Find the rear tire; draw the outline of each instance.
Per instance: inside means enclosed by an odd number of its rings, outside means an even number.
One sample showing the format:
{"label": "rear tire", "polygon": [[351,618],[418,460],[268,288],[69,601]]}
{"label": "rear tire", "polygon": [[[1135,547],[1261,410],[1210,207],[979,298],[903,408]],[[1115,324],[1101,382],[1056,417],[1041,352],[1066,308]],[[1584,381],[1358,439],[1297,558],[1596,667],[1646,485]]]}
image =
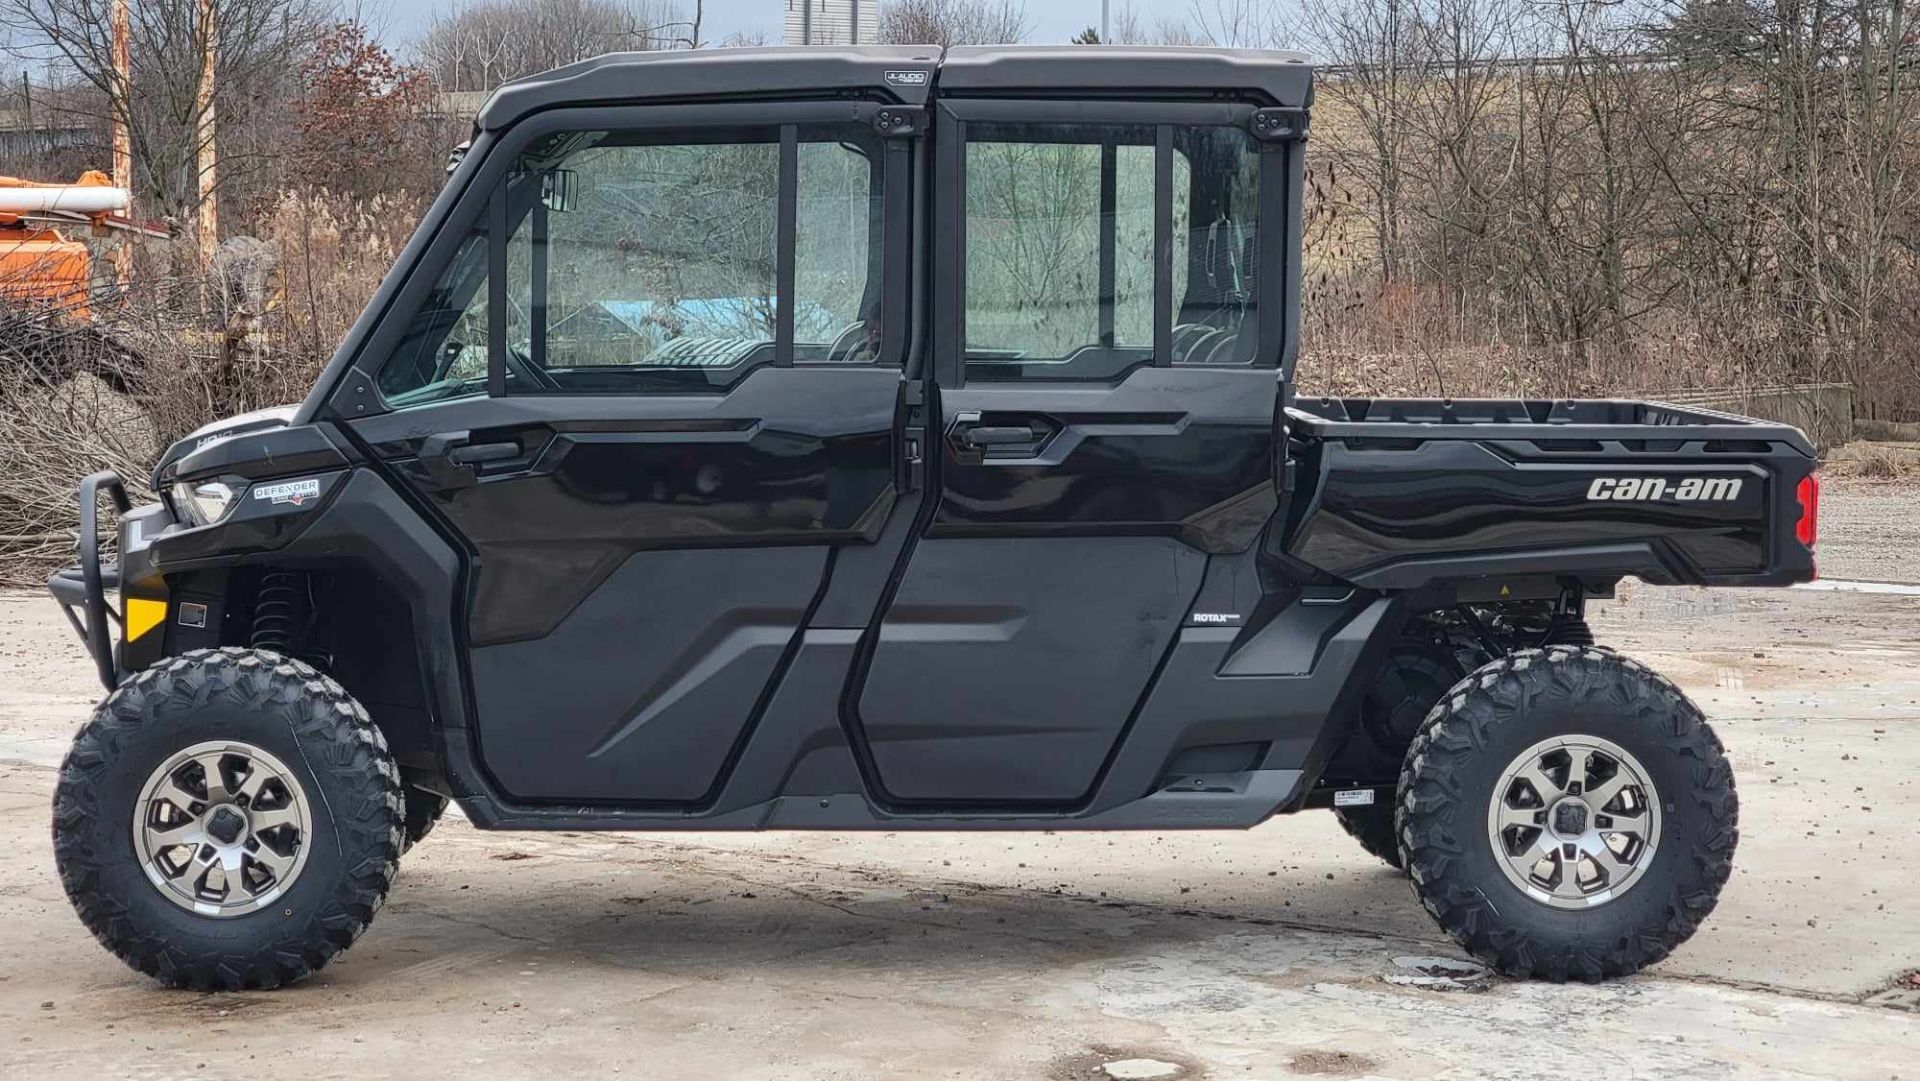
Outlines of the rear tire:
{"label": "rear tire", "polygon": [[1396,807],[1393,802],[1377,802],[1371,805],[1335,808],[1333,813],[1343,829],[1360,844],[1362,848],[1397,870],[1403,869],[1395,825]]}
{"label": "rear tire", "polygon": [[54,800],[54,851],[63,887],[82,921],[100,942],[131,967],[171,987],[236,990],[284,986],[321,968],[362,934],[387,896],[401,843],[402,799],[398,770],[364,710],[337,683],[303,663],[265,652],[230,648],[192,652],[157,663],[112,692],[83,727],[62,766]]}
{"label": "rear tire", "polygon": [[1422,904],[1458,943],[1505,974],[1551,980],[1599,980],[1633,973],[1662,959],[1692,935],[1717,902],[1737,844],[1737,796],[1723,748],[1699,711],[1673,684],[1629,659],[1595,648],[1555,646],[1523,651],[1484,666],[1454,687],[1427,721],[1411,750],[1399,784],[1402,852]]}

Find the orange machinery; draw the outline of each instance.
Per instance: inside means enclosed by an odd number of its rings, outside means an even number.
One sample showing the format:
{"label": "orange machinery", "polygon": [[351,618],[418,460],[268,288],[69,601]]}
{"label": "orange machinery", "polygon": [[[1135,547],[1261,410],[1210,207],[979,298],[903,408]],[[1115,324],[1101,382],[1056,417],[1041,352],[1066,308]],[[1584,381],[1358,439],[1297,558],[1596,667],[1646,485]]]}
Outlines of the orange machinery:
{"label": "orange machinery", "polygon": [[66,238],[54,225],[64,223],[91,226],[96,233],[115,227],[136,227],[123,216],[129,204],[128,194],[98,171],[87,171],[74,184],[48,184],[0,176],[0,300],[52,309],[83,321],[91,316],[88,308],[93,260],[85,242]]}

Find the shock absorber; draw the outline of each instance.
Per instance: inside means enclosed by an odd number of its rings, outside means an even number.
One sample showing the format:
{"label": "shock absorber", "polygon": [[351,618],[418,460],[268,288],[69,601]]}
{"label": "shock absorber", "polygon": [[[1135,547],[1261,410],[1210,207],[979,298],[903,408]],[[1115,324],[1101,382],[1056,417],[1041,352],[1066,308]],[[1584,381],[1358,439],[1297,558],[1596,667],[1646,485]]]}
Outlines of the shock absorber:
{"label": "shock absorber", "polygon": [[253,648],[292,657],[308,625],[311,607],[306,575],[293,571],[273,569],[263,573],[259,584],[249,645]]}
{"label": "shock absorber", "polygon": [[1585,601],[1583,588],[1577,584],[1564,591],[1557,603],[1542,645],[1564,645],[1586,647],[1595,645],[1595,637],[1584,616]]}

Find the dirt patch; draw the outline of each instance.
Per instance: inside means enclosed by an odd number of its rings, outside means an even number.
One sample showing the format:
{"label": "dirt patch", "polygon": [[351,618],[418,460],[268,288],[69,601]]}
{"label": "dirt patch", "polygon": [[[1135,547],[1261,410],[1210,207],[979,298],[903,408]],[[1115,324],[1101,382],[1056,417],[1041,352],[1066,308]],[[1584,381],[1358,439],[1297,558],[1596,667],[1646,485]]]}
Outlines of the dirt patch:
{"label": "dirt patch", "polygon": [[1373,1058],[1346,1051],[1317,1049],[1297,1053],[1288,1059],[1287,1068],[1295,1074],[1341,1077],[1358,1076],[1372,1071],[1379,1065]]}

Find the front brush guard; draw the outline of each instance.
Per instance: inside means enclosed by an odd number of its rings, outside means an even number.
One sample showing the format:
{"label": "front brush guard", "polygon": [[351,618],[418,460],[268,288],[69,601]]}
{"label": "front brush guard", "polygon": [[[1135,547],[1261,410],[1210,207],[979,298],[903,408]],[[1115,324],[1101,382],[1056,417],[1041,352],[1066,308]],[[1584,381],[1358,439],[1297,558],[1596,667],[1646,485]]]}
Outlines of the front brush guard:
{"label": "front brush guard", "polygon": [[107,589],[118,589],[120,576],[117,565],[101,563],[97,500],[104,488],[120,515],[132,509],[121,477],[115,471],[107,470],[88,475],[78,486],[79,526],[76,545],[78,565],[57,571],[48,581],[48,588],[93,658],[101,683],[110,692],[118,688],[122,675],[109,620],[124,627],[124,617],[107,603]]}

